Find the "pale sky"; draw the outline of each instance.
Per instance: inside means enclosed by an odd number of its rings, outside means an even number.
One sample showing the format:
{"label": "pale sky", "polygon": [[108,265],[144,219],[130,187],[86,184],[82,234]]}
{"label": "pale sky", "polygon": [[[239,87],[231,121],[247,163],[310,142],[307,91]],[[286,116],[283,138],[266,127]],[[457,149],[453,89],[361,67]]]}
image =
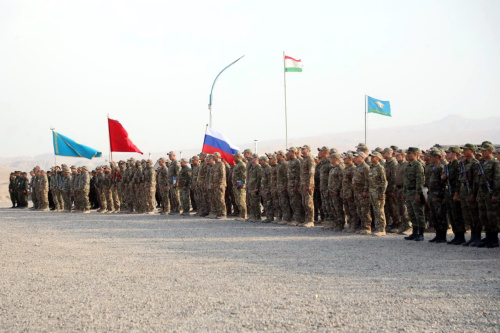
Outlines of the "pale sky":
{"label": "pale sky", "polygon": [[[213,128],[225,134],[236,145],[242,146],[255,140],[285,139],[283,69],[282,52],[304,62],[303,73],[287,73],[288,119],[289,138],[364,129],[364,94],[391,102],[393,118],[372,114],[368,115],[368,128],[377,128],[426,123],[455,113],[471,118],[486,118],[498,115],[500,84],[500,1],[434,1],[233,1],[86,1],[0,0],[0,157],[27,156],[53,152],[50,127],[54,126],[58,132],[108,154],[107,114],[121,122],[136,145],[144,152],[163,152],[201,147],[209,113],[207,107],[211,85],[219,71],[240,56],[246,56],[220,76],[214,91],[213,110]],[[363,138],[353,138],[354,145]]]}

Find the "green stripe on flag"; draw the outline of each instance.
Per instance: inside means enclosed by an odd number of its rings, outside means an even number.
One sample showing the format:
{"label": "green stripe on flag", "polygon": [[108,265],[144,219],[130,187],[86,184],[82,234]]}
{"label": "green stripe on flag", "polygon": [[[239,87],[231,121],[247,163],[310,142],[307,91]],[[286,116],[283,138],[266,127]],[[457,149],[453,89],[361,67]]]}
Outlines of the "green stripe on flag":
{"label": "green stripe on flag", "polygon": [[289,68],[285,68],[285,72],[302,72],[302,68],[290,67]]}
{"label": "green stripe on flag", "polygon": [[368,109],[368,113],[374,113],[382,115],[391,117],[392,116],[388,113],[381,110],[373,109]]}

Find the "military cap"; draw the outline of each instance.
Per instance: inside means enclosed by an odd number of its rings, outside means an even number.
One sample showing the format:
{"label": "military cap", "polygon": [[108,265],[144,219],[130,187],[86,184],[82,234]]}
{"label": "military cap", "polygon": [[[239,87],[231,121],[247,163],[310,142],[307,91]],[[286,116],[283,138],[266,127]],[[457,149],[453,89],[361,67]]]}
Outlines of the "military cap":
{"label": "military cap", "polygon": [[340,160],[340,155],[337,153],[332,153],[334,154],[330,154],[329,158],[331,159],[332,158],[336,158],[334,159]]}
{"label": "military cap", "polygon": [[71,169],[75,169],[78,168],[74,165],[73,165],[69,168]]}
{"label": "military cap", "polygon": [[399,149],[399,147],[394,145],[391,145],[390,148],[394,151],[400,150]]}
{"label": "military cap", "polygon": [[131,162],[135,162],[135,158],[133,157],[131,157],[130,160]]}
{"label": "military cap", "polygon": [[238,151],[239,152],[234,153],[234,155],[232,156],[237,157],[242,157],[242,153]]}
{"label": "military cap", "polygon": [[205,156],[208,155],[204,152],[199,153],[199,156],[203,156],[201,155]]}
{"label": "military cap", "polygon": [[199,156],[195,155],[190,159],[194,160],[198,160],[199,158]]}
{"label": "military cap", "polygon": [[332,154],[338,153],[338,150],[335,148],[330,148],[329,153]]}
{"label": "military cap", "polygon": [[373,150],[378,152],[379,152],[379,153],[383,151],[384,150],[380,147],[377,147]]}
{"label": "military cap", "polygon": [[150,159],[149,158],[146,162],[146,163],[151,164],[153,164],[153,161]]}
{"label": "military cap", "polygon": [[254,153],[254,155],[253,153],[251,157],[254,158],[259,158],[259,155],[256,153]]}
{"label": "military cap", "polygon": [[[96,170],[99,170],[103,168],[100,166],[98,166],[97,165]],[[66,170],[66,168],[63,168],[63,170]]]}
{"label": "military cap", "polygon": [[432,156],[441,157],[442,155],[440,150],[430,150],[429,155],[430,156]]}
{"label": "military cap", "polygon": [[482,156],[482,153],[480,149],[478,149],[475,151],[475,155],[479,155]]}
{"label": "military cap", "polygon": [[364,158],[366,158],[366,155],[364,154],[365,153],[360,151],[358,152],[353,153],[353,156],[360,156]]}
{"label": "military cap", "polygon": [[304,145],[300,148],[302,149],[306,149],[311,150],[310,146],[308,145]]}
{"label": "military cap", "polygon": [[166,162],[166,158],[162,157],[161,157],[157,160],[160,161]]}
{"label": "military cap", "polygon": [[175,155],[175,152],[171,151],[170,151],[166,154],[169,155]]}
{"label": "military cap", "polygon": [[407,152],[420,153],[421,153],[421,152],[420,148],[416,147],[409,147],[407,151]]}
{"label": "military cap", "polygon": [[474,144],[468,143],[464,144],[466,145],[459,147],[462,149],[472,149],[470,150],[476,151],[477,149],[477,148]]}
{"label": "military cap", "polygon": [[318,151],[329,151],[329,148],[325,146],[324,146],[320,148],[318,148]]}
{"label": "military cap", "polygon": [[63,168],[63,173],[70,173],[70,170],[66,168],[64,170]]}
{"label": "military cap", "polygon": [[368,149],[367,145],[363,143],[359,143],[355,148],[359,149],[368,150]]}
{"label": "military cap", "polygon": [[343,154],[343,158],[353,158],[354,156],[352,151],[347,151],[347,152]]}
{"label": "military cap", "polygon": [[243,154],[247,154],[248,153],[252,154],[252,150],[250,149],[245,149],[243,152]]}
{"label": "military cap", "polygon": [[137,160],[135,163],[137,167],[138,166],[142,165],[141,161]]}
{"label": "military cap", "polygon": [[271,154],[267,157],[269,157],[269,159],[276,159],[277,158],[276,154]]}
{"label": "military cap", "polygon": [[215,152],[213,155],[213,156],[220,157],[221,157],[221,154],[219,152]]}
{"label": "military cap", "polygon": [[493,145],[490,143],[483,143],[480,148],[482,150],[486,150],[494,152],[493,151],[495,150]]}
{"label": "military cap", "polygon": [[127,163],[123,160],[120,160],[119,163],[120,164],[124,164]]}
{"label": "military cap", "polygon": [[394,151],[392,148],[388,147],[384,149],[383,152],[384,153],[388,153],[392,154]]}
{"label": "military cap", "polygon": [[459,154],[460,152],[460,148],[457,146],[451,146],[445,151],[448,152],[446,153],[451,152]]}
{"label": "military cap", "polygon": [[275,152],[276,155],[280,155],[285,156],[285,152],[282,150],[277,150],[279,151]]}
{"label": "military cap", "polygon": [[96,170],[92,170],[91,172],[92,174],[96,174]]}
{"label": "military cap", "polygon": [[189,162],[188,159],[184,158],[181,158],[180,162],[183,163],[184,162],[188,163]]}
{"label": "military cap", "polygon": [[483,144],[488,144],[492,145],[492,142],[488,141],[484,141],[481,143],[481,147]]}
{"label": "military cap", "polygon": [[24,175],[27,175],[27,172],[23,172],[20,174]]}
{"label": "military cap", "polygon": [[269,158],[265,155],[261,155],[263,156],[260,156],[259,160],[267,162],[269,161]]}
{"label": "military cap", "polygon": [[382,159],[382,155],[377,151],[376,150],[372,151],[370,154],[369,152],[369,156],[374,156],[380,158],[378,159]]}
{"label": "military cap", "polygon": [[297,148],[295,147],[291,147],[288,149],[286,150],[290,152],[291,151],[292,151],[296,153],[297,152]]}
{"label": "military cap", "polygon": [[82,166],[81,169],[82,170],[88,171],[88,170],[87,166]]}

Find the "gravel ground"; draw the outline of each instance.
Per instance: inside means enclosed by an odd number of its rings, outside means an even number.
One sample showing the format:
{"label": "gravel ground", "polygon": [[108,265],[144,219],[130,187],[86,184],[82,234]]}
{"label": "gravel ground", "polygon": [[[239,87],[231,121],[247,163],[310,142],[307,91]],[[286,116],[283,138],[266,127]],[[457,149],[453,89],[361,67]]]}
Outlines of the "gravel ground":
{"label": "gravel ground", "polygon": [[226,221],[153,215],[104,214],[69,214],[11,210],[4,204],[0,211],[0,331],[125,331],[129,332],[148,331],[190,332],[195,331],[346,331],[382,331],[491,332],[500,331],[500,250],[469,248],[424,242],[403,241],[402,236],[391,235],[381,238],[323,231],[319,228],[304,228]]}

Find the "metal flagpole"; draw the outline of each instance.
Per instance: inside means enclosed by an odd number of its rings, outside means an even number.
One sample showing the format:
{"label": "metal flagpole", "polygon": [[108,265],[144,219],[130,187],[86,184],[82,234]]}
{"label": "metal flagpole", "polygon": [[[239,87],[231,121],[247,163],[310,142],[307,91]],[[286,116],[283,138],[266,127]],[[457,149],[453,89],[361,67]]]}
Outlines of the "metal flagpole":
{"label": "metal flagpole", "polygon": [[209,101],[209,106],[208,104],[209,112],[209,127],[213,128],[212,127],[212,96],[214,87],[217,80],[220,75],[228,68],[245,56],[245,54],[227,66],[217,75],[213,83],[210,94]]}
{"label": "metal flagpole", "polygon": [[366,146],[367,143],[367,96],[365,93],[365,137],[364,142]]}
{"label": "metal flagpole", "polygon": [[[57,166],[56,153],[55,148],[54,150],[54,154],[55,166]],[[50,128],[53,133],[53,141],[54,139],[54,132],[55,128],[51,126],[51,128]]]}
{"label": "metal flagpole", "polygon": [[288,138],[287,119],[287,105],[286,86],[286,78],[285,51],[283,51],[284,78],[284,93],[285,111],[285,149],[288,149]]}
{"label": "metal flagpole", "polygon": [[108,132],[109,140],[110,148],[110,152],[109,159],[111,163],[113,161],[112,157],[111,142],[110,132],[109,123],[109,113],[107,114],[108,124]]}

